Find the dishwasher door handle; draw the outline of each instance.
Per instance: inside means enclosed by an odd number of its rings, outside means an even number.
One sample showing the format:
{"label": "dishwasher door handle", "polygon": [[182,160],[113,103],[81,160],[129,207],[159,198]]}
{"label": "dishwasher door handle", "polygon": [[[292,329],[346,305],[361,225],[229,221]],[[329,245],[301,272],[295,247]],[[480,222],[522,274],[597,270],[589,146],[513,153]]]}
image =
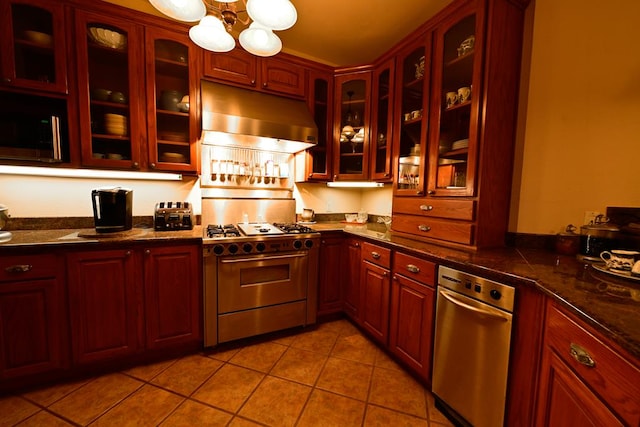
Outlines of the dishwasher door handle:
{"label": "dishwasher door handle", "polygon": [[450,292],[440,289],[439,291],[440,295],[450,302],[460,307],[486,316],[498,320],[507,322],[509,319],[501,315],[494,312],[481,309],[465,303],[455,298]]}

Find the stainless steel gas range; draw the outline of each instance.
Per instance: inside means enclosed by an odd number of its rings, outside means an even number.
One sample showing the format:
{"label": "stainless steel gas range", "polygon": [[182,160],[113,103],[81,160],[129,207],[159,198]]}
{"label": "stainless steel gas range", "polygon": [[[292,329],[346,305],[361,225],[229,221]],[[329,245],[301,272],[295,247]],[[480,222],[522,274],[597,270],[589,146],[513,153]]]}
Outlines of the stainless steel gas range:
{"label": "stainless steel gas range", "polygon": [[310,325],[316,322],[318,259],[320,234],[307,227],[295,223],[295,201],[291,199],[230,199],[217,198],[203,198],[202,212],[204,229],[204,291],[205,347],[238,339],[293,327]]}

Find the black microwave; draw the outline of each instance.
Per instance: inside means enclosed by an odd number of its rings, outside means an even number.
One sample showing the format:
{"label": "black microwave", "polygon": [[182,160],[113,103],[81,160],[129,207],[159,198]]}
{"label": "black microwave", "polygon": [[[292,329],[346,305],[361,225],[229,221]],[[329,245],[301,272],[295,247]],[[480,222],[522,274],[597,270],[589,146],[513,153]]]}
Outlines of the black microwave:
{"label": "black microwave", "polygon": [[0,92],[0,159],[34,161],[51,163],[68,161],[69,153],[67,115],[67,103],[65,99],[43,97],[7,92]]}

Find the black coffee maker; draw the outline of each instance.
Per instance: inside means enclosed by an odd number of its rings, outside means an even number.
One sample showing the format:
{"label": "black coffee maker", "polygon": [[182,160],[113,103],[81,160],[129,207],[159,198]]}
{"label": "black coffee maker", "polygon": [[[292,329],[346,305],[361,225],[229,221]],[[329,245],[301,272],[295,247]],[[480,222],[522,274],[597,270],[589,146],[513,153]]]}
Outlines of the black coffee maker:
{"label": "black coffee maker", "polygon": [[95,227],[97,232],[101,233],[125,231],[132,229],[132,190],[115,186],[114,188],[101,188],[92,190],[92,198]]}

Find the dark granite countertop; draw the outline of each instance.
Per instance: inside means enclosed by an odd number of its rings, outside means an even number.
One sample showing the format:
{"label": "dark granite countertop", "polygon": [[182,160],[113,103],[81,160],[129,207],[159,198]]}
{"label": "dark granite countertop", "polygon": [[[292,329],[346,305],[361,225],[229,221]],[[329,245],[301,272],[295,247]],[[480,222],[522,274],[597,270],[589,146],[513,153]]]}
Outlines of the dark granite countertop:
{"label": "dark granite countertop", "polygon": [[438,263],[501,282],[519,286],[533,286],[556,300],[636,357],[640,359],[640,280],[620,278],[597,270],[573,256],[558,255],[552,252],[537,249],[505,248],[467,252],[412,240],[385,232],[385,227],[378,224],[352,225],[337,222],[314,224],[313,228],[321,232],[342,230],[348,233],[381,242],[391,247],[414,253]]}
{"label": "dark granite countertop", "polygon": [[[316,230],[322,232],[344,232],[383,243],[388,246],[418,255],[440,264],[516,286],[531,286],[550,296],[572,311],[636,357],[640,359],[640,281],[619,278],[601,272],[571,256],[557,255],[548,251],[508,247],[474,252],[468,252],[416,241],[385,232],[384,224],[351,225],[339,222],[329,222],[310,225]],[[127,232],[111,234],[107,237],[98,234],[92,229],[14,230],[11,241],[0,244],[0,254],[8,254],[31,250],[35,247],[45,250],[62,245],[69,247],[89,245],[139,243],[173,240],[198,242],[202,240],[202,227],[196,226],[193,230],[156,232],[151,228],[135,228]]]}

